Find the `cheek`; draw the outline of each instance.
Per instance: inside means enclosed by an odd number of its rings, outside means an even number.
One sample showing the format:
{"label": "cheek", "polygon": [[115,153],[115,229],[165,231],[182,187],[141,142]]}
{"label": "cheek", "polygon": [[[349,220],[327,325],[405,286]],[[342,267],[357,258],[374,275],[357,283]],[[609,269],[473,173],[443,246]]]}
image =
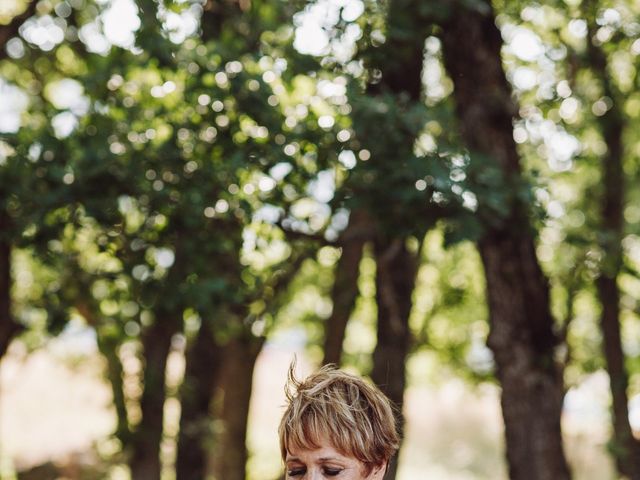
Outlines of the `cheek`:
{"label": "cheek", "polygon": [[353,468],[355,469],[350,469],[346,472],[343,472],[347,474],[341,476],[346,480],[370,480],[369,476],[365,475],[365,471],[362,470],[357,468]]}

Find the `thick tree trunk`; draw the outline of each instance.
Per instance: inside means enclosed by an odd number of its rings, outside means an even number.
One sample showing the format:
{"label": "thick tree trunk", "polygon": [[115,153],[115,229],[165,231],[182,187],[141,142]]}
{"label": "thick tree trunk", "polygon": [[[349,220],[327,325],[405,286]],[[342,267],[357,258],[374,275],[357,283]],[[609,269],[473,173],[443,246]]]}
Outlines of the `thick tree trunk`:
{"label": "thick tree trunk", "polygon": [[227,480],[246,480],[246,465],[248,457],[246,442],[247,425],[253,381],[253,373],[256,361],[264,342],[264,338],[245,335],[232,340],[225,348],[225,363],[223,367],[219,386],[222,397],[220,413],[215,417],[221,421],[222,431],[218,439],[216,447],[213,451],[212,465],[215,478]]}
{"label": "thick tree trunk", "polygon": [[193,345],[187,352],[186,359],[186,369],[181,390],[181,411],[177,458],[176,463],[176,480],[200,480],[206,477],[208,453],[211,449],[212,437],[212,419],[210,413],[210,407],[215,385],[218,379],[223,356],[222,348],[216,344],[210,322],[204,320]]}
{"label": "thick tree trunk", "polygon": [[546,480],[570,478],[563,452],[560,421],[563,396],[562,372],[556,365],[553,353],[552,330],[552,319],[548,309],[548,287],[537,263],[533,242],[525,236],[515,238],[511,235],[485,237],[480,243],[479,247],[485,271],[488,291],[491,329],[488,346],[493,350],[497,366],[497,374],[502,387],[502,408],[505,425],[507,456],[511,480]]}
{"label": "thick tree trunk", "polygon": [[[486,274],[490,322],[489,346],[493,351],[497,367],[497,375],[502,387],[502,407],[505,426],[507,456],[510,478],[514,480],[563,480],[571,478],[563,451],[560,421],[563,396],[562,370],[555,362],[554,353],[557,342],[549,306],[549,290],[547,281],[538,264],[526,209],[514,192],[510,197],[509,214],[506,219],[487,222],[485,233],[478,244]],[[484,2],[486,8],[453,13],[441,26],[445,65],[454,83],[457,116],[462,137],[472,155],[479,154],[493,159],[503,174],[507,185],[515,189],[520,179],[519,158],[512,135],[512,118],[517,113],[501,63],[501,41],[490,3]]]}
{"label": "thick tree trunk", "polygon": [[[411,342],[411,334],[409,326],[409,317],[412,305],[412,297],[418,265],[417,255],[408,251],[404,239],[396,239],[389,240],[377,240],[374,246],[377,265],[376,280],[376,297],[378,308],[377,342],[373,355],[372,379],[397,407],[397,420],[401,433],[403,429],[402,409],[405,384],[405,365]],[[394,480],[397,469],[397,458],[394,457],[385,476],[385,480]]]}
{"label": "thick tree trunk", "polygon": [[12,246],[8,237],[8,232],[10,228],[10,218],[4,210],[0,210],[0,359],[4,356],[12,339],[19,332],[20,328],[13,318],[11,310],[11,290],[12,286],[11,273],[11,262]]}
{"label": "thick tree trunk", "polygon": [[330,317],[327,321],[325,329],[324,352],[323,364],[333,363],[340,366],[344,338],[348,321],[356,302],[358,294],[358,287],[359,269],[363,254],[363,250],[370,224],[365,213],[359,210],[354,210],[351,215],[349,224],[343,233],[339,242],[341,249],[341,255],[335,270],[335,278],[332,290],[333,309]]}
{"label": "thick tree trunk", "polygon": [[140,406],[142,417],[133,436],[131,444],[132,454],[130,461],[131,477],[137,480],[159,480],[161,471],[160,446],[163,431],[164,407],[166,396],[165,386],[166,364],[171,345],[172,336],[178,331],[176,319],[163,316],[158,316],[153,324],[142,335],[143,359],[143,388]]}
{"label": "thick tree trunk", "polygon": [[599,298],[602,306],[601,321],[601,328],[603,336],[603,348],[610,380],[610,388],[612,396],[613,438],[611,445],[611,451],[615,458],[619,472],[633,480],[640,480],[640,442],[634,438],[629,421],[628,398],[627,393],[629,382],[622,345],[620,323],[620,294],[617,282],[622,263],[622,243],[624,224],[623,214],[625,185],[623,167],[624,154],[622,137],[625,126],[622,113],[616,101],[619,97],[609,77],[605,53],[593,42],[596,30],[595,20],[590,20],[589,30],[588,55],[590,67],[601,82],[604,95],[614,100],[611,108],[597,120],[607,147],[607,152],[603,159],[603,186],[601,246],[604,256],[599,277],[596,282]]}

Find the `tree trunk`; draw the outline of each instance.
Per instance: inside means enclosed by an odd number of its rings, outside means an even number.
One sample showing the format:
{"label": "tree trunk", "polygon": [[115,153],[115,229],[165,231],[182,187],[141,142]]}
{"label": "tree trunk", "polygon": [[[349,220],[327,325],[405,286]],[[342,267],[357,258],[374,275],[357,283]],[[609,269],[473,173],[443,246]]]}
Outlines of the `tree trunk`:
{"label": "tree trunk", "polygon": [[604,351],[610,382],[610,388],[612,396],[613,439],[610,444],[610,450],[614,457],[619,471],[632,480],[640,480],[640,442],[634,438],[629,421],[628,399],[627,392],[629,381],[628,374],[625,367],[625,358],[622,347],[619,317],[619,292],[616,279],[602,274],[597,281],[598,294],[602,305],[601,324]]}
{"label": "tree trunk", "polygon": [[221,421],[222,430],[213,454],[212,462],[214,477],[221,480],[245,480],[248,455],[246,444],[247,425],[253,381],[253,373],[256,360],[264,343],[264,338],[251,336],[250,334],[233,339],[225,348],[225,362],[222,369],[219,387],[222,398],[220,413],[215,417]]}
{"label": "tree trunk", "polygon": [[364,212],[355,209],[351,214],[349,225],[344,231],[340,239],[341,255],[335,270],[335,278],[332,290],[333,309],[330,317],[327,321],[325,329],[324,352],[323,364],[333,364],[340,365],[344,338],[347,324],[357,299],[358,291],[359,268],[363,254],[363,250],[367,237],[366,231],[369,223]]}
{"label": "tree trunk", "polygon": [[94,330],[96,334],[98,348],[107,363],[107,370],[106,375],[111,388],[117,419],[117,425],[114,434],[121,443],[123,452],[129,450],[131,439],[131,430],[129,426],[128,416],[124,391],[124,375],[123,366],[118,353],[118,348],[122,343],[121,332],[118,332],[115,337],[108,327],[105,328],[106,322],[100,313],[99,304],[91,293],[91,282],[77,267],[78,265],[74,263],[70,269],[69,277],[62,280],[68,283],[73,282],[74,290],[77,290],[75,307],[85,320]]}
{"label": "tree trunk", "polygon": [[98,347],[107,362],[107,377],[111,387],[113,398],[113,403],[116,411],[117,419],[117,425],[115,435],[122,444],[122,450],[127,450],[131,439],[131,432],[129,427],[125,396],[124,394],[123,381],[124,376],[123,367],[117,352],[121,339],[117,338],[107,337],[99,331],[98,327],[93,327],[97,329],[97,337]]}
{"label": "tree trunk", "polygon": [[130,461],[131,477],[137,480],[159,480],[161,471],[160,452],[160,443],[162,439],[164,414],[164,405],[166,397],[165,382],[167,356],[170,350],[172,337],[178,331],[175,319],[159,315],[153,324],[143,333],[142,338],[144,370],[143,377],[143,388],[140,406],[142,417],[132,438],[132,456]]}
{"label": "tree trunk", "polygon": [[603,348],[610,380],[610,387],[612,398],[613,438],[610,449],[615,458],[619,472],[633,480],[640,480],[640,442],[634,438],[629,421],[628,398],[627,393],[629,381],[621,339],[620,318],[620,294],[617,282],[622,263],[622,243],[624,224],[623,210],[624,206],[623,135],[625,123],[617,101],[620,97],[609,77],[606,57],[601,48],[594,44],[594,38],[597,27],[593,17],[589,22],[588,58],[590,67],[601,82],[604,95],[612,99],[614,103],[610,109],[597,120],[608,151],[603,159],[603,174],[602,229],[600,233],[600,245],[604,256],[602,262],[600,275],[596,282],[599,298],[602,306],[601,321],[601,328],[603,336]]}
{"label": "tree trunk", "polygon": [[206,476],[208,453],[211,449],[212,437],[212,421],[210,413],[210,406],[215,384],[217,383],[221,364],[223,360],[223,353],[221,347],[216,344],[210,322],[204,320],[193,345],[188,351],[186,357],[186,369],[181,390],[181,411],[177,458],[176,463],[176,480],[203,480]]}
{"label": "tree trunk", "polygon": [[548,283],[538,264],[526,207],[515,192],[521,175],[519,159],[512,134],[512,121],[516,111],[501,63],[501,39],[490,4],[484,1],[483,8],[452,14],[442,24],[441,34],[445,65],[454,83],[456,108],[461,135],[472,155],[477,154],[493,159],[505,178],[506,185],[514,189],[509,201],[507,217],[501,221],[495,218],[485,226],[485,232],[478,244],[486,275],[490,325],[489,346],[493,351],[497,368],[497,376],[502,386],[502,409],[505,426],[507,458],[511,480],[563,480],[571,478],[563,450],[560,421],[564,388],[561,369],[555,361],[554,355],[557,339],[554,330],[554,321],[550,312]]}
{"label": "tree trunk", "polygon": [[[404,389],[404,362],[409,342],[408,319],[412,303],[412,296],[417,266],[416,256],[407,250],[405,237],[384,227],[387,219],[373,206],[370,213],[375,229],[374,253],[377,265],[376,280],[376,298],[378,309],[378,342],[374,352],[372,378],[400,408]],[[389,4],[387,22],[387,42],[372,54],[372,65],[382,72],[378,82],[367,85],[367,93],[373,97],[392,94],[399,98],[403,97],[413,102],[420,102],[422,86],[421,79],[424,43],[426,35],[424,22],[411,11],[418,6],[413,0],[393,0]],[[379,138],[372,139],[372,156],[383,162],[399,161],[412,156],[415,139],[412,133],[405,132],[404,138],[396,138],[383,141]],[[365,145],[369,136],[376,134],[376,129],[369,132],[356,124],[356,134],[361,133]],[[379,120],[384,121],[384,112]],[[393,124],[386,127],[393,128]]]}
{"label": "tree trunk", "polygon": [[[385,212],[386,205],[382,205],[374,198],[372,211],[378,236],[374,242],[374,253],[377,267],[376,276],[376,300],[378,311],[377,342],[373,355],[372,379],[392,401],[397,407],[396,415],[399,429],[402,434],[404,421],[402,411],[405,382],[405,366],[411,343],[409,320],[418,261],[416,255],[408,251],[406,245],[406,233],[400,233],[388,226],[391,220]],[[400,102],[408,101],[414,104],[421,101],[422,89],[422,69],[427,25],[418,13],[420,5],[413,0],[391,0],[388,7],[386,35],[387,41],[372,54],[372,66],[378,69],[381,74],[379,81],[367,85],[367,93],[373,97],[391,94]],[[415,134],[390,124],[386,127],[390,129],[398,128],[404,135],[387,136],[383,142],[380,138],[371,138],[371,147],[372,158],[384,162],[396,162],[401,169],[402,160],[412,158]],[[397,473],[397,455],[391,460],[384,480],[394,480]]]}
{"label": "tree trunk", "polygon": [[[372,379],[397,407],[397,418],[399,429],[402,433],[403,427],[402,409],[405,384],[405,365],[411,342],[411,334],[409,326],[409,317],[412,305],[412,296],[415,284],[418,262],[417,256],[408,251],[404,240],[396,238],[391,240],[378,240],[375,244],[375,256],[377,265],[376,278],[376,298],[378,310],[377,342],[373,355]],[[397,468],[397,458],[393,458],[384,479],[391,480],[395,479]]]}
{"label": "tree trunk", "polygon": [[511,480],[570,479],[563,451],[560,422],[563,394],[562,373],[554,361],[552,337],[552,319],[548,309],[548,287],[537,263],[532,240],[524,236],[518,239],[509,235],[501,236],[484,237],[479,246],[487,281],[491,329],[489,337],[489,346],[493,351],[497,366],[497,375],[502,387],[502,406],[506,436],[507,457]]}
{"label": "tree trunk", "polygon": [[11,290],[12,286],[11,273],[11,262],[12,246],[9,239],[9,233],[11,225],[10,217],[4,210],[0,210],[0,359],[3,357],[7,350],[11,341],[20,330],[20,326],[14,320],[11,310]]}

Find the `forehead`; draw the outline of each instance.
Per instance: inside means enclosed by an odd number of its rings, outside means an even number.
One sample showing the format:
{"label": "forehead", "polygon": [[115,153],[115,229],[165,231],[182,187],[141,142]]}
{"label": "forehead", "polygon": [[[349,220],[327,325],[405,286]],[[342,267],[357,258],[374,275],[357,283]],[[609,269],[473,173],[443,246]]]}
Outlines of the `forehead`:
{"label": "forehead", "polygon": [[292,447],[287,453],[285,461],[293,461],[298,460],[307,463],[307,462],[312,463],[329,459],[339,460],[354,463],[359,463],[356,459],[349,456],[346,456],[338,452],[334,447],[324,441],[319,448],[311,449]]}

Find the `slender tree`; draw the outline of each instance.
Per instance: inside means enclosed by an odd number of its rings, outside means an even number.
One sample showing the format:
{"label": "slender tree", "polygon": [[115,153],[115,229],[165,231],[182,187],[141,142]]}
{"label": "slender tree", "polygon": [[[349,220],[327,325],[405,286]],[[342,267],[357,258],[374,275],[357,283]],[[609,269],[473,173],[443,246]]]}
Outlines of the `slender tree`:
{"label": "slender tree", "polygon": [[[418,265],[417,253],[407,250],[405,239],[397,238],[390,242],[387,238],[375,243],[376,272],[376,301],[378,308],[377,343],[373,355],[373,367],[371,375],[374,380],[399,409],[400,425],[403,431],[403,417],[400,412],[404,403],[404,392],[406,384],[405,371],[407,359],[411,344],[411,332],[409,326],[409,317],[412,305],[412,297]],[[385,478],[391,480],[395,478],[397,471],[397,456],[391,462]]]}
{"label": "slender tree", "polygon": [[370,218],[364,210],[354,210],[351,214],[348,226],[341,235],[338,241],[341,254],[335,268],[335,276],[331,294],[332,304],[332,314],[326,322],[323,352],[324,352],[323,364],[333,364],[340,365],[344,338],[349,318],[355,305],[358,294],[358,281],[365,243],[372,237]]}
{"label": "slender tree", "polygon": [[[424,124],[422,97],[422,68],[424,43],[426,36],[425,22],[419,13],[419,3],[411,0],[391,0],[386,11],[386,38],[385,43],[368,51],[371,75],[366,88],[365,100],[354,102],[354,125],[357,136],[370,151],[371,158],[362,169],[365,176],[376,178],[372,187],[366,180],[354,188],[354,200],[364,201],[375,230],[373,248],[376,265],[377,342],[373,355],[372,378],[398,407],[398,422],[402,430],[402,409],[405,384],[405,366],[411,343],[409,317],[420,254],[407,248],[407,240],[412,235],[422,239],[430,225],[428,215],[429,193],[422,195],[415,189],[415,181],[428,172],[428,160],[416,157],[414,143]],[[396,476],[397,464],[394,460],[384,478],[391,480]],[[397,197],[390,200],[380,195],[382,189]]]}
{"label": "slender tree", "polygon": [[225,347],[225,362],[218,387],[222,397],[216,417],[222,426],[217,439],[217,447],[213,452],[213,471],[215,478],[223,478],[231,480],[245,480],[248,455],[246,443],[247,429],[255,363],[264,343],[265,337],[257,337],[249,333],[238,337],[229,342]]}
{"label": "slender tree", "polygon": [[[4,355],[11,341],[22,329],[12,313],[12,274],[11,270],[12,262],[12,253],[15,246],[15,239],[20,236],[16,231],[16,226],[10,211],[10,199],[12,178],[10,174],[5,177],[4,172],[0,171],[0,212],[0,360]],[[36,13],[37,2],[33,0],[28,3],[25,10],[16,16],[7,25],[0,25],[0,60],[6,59],[8,55],[6,48],[8,41],[17,36],[21,26]],[[2,166],[3,170],[7,168]]]}
{"label": "slender tree", "polygon": [[620,108],[621,96],[610,77],[607,57],[596,37],[596,6],[594,1],[586,5],[588,12],[587,60],[590,68],[601,84],[602,94],[612,102],[611,107],[596,120],[607,148],[606,152],[602,159],[602,191],[601,230],[599,234],[600,246],[603,256],[599,276],[596,281],[597,291],[602,308],[600,323],[603,339],[603,349],[610,380],[612,399],[613,438],[610,447],[620,472],[633,480],[640,480],[640,441],[634,438],[629,421],[628,395],[629,377],[625,364],[625,356],[622,345],[620,309],[620,292],[618,281],[623,261],[622,241],[624,233],[624,210],[625,183],[623,163],[625,157],[623,137],[626,125],[624,114]]}
{"label": "slender tree", "polygon": [[184,480],[205,478],[207,473],[207,451],[211,441],[211,425],[210,416],[212,392],[218,381],[221,366],[223,362],[223,349],[216,343],[211,321],[203,321],[196,337],[186,354],[186,369],[180,391],[181,411],[176,464],[176,478]]}
{"label": "slender tree", "polygon": [[11,305],[12,305],[11,295],[12,281],[11,271],[12,243],[8,233],[11,231],[11,219],[4,205],[0,211],[0,253],[0,358],[4,355],[11,341],[20,330],[20,326],[13,317]]}

